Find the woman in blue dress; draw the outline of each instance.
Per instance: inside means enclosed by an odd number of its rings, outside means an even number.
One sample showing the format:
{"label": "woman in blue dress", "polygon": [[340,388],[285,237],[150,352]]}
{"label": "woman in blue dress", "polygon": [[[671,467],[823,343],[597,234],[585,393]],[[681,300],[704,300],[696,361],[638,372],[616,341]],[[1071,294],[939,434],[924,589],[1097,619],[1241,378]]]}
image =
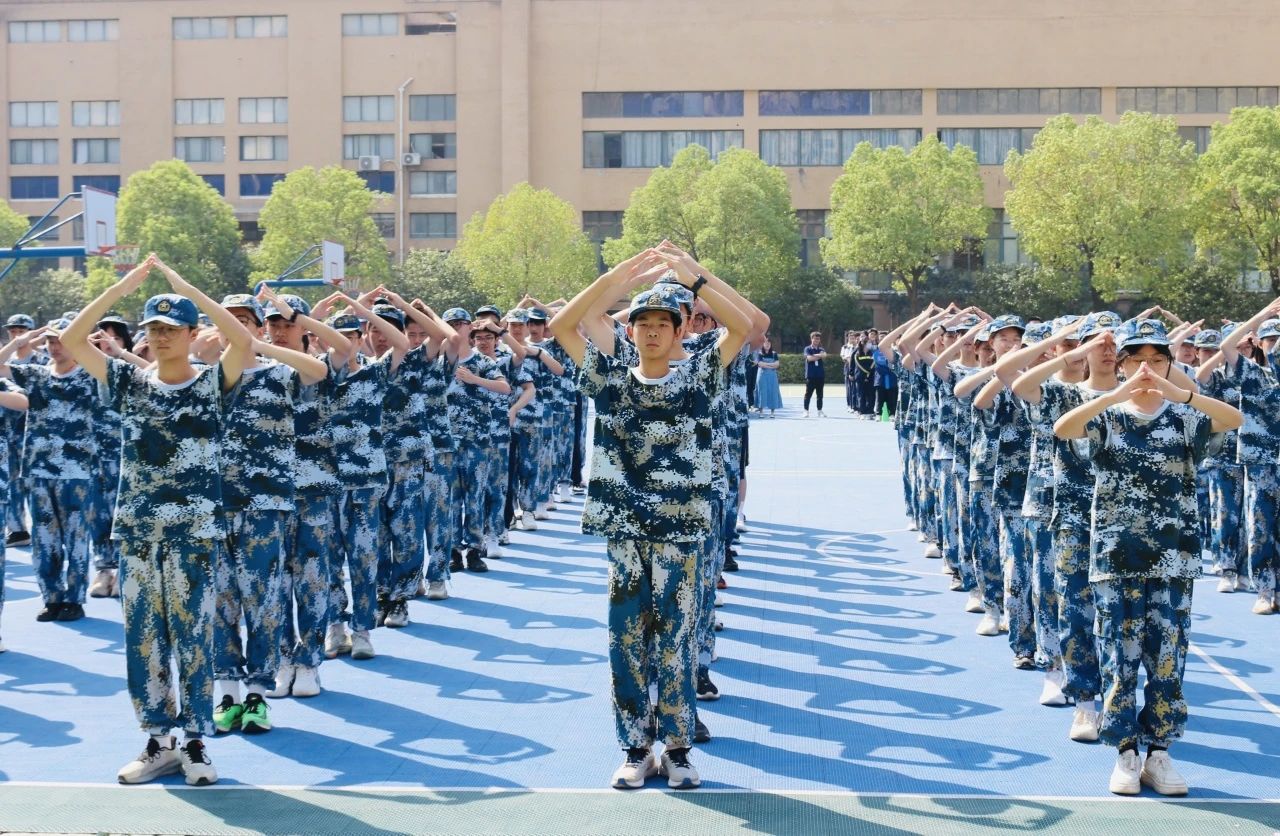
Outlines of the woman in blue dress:
{"label": "woman in blue dress", "polygon": [[771,418],[777,409],[781,409],[783,405],[781,397],[777,370],[780,364],[777,353],[772,346],[770,339],[766,336],[762,345],[757,354],[758,375],[755,390],[755,405],[760,411],[769,410]]}

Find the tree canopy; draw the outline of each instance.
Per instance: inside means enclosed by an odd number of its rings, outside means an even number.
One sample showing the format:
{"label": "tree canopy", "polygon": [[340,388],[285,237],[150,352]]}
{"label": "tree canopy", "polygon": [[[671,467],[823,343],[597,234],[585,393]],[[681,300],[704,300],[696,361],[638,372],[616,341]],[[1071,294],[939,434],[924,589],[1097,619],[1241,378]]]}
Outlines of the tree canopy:
{"label": "tree canopy", "polygon": [[476,287],[466,268],[452,254],[437,250],[417,249],[409,253],[402,268],[398,271],[395,286],[401,296],[409,300],[420,299],[441,314],[450,307],[461,307],[471,312],[485,303],[485,296]]}

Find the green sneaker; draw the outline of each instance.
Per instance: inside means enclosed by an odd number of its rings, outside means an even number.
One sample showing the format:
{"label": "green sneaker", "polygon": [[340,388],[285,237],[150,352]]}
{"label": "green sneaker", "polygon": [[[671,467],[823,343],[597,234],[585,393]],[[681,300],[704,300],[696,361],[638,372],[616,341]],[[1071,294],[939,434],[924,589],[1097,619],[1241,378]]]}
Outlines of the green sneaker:
{"label": "green sneaker", "polygon": [[228,733],[235,730],[241,726],[242,717],[244,713],[244,707],[234,701],[232,695],[226,694],[219,705],[214,709],[213,718],[217,734]]}
{"label": "green sneaker", "polygon": [[268,707],[264,699],[256,693],[251,693],[246,697],[243,707],[243,712],[240,718],[241,729],[244,733],[251,734],[263,733],[271,730]]}

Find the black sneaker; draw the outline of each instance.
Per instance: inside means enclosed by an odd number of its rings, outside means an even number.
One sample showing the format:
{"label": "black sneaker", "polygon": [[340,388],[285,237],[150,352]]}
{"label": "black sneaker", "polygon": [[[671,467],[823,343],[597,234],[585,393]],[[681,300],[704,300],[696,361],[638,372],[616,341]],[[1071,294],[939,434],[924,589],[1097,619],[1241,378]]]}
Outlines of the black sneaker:
{"label": "black sneaker", "polygon": [[701,743],[709,742],[713,739],[706,725],[702,722],[700,718],[695,718],[695,728],[693,738],[694,742]]}
{"label": "black sneaker", "polygon": [[391,605],[387,599],[379,599],[377,606],[377,611],[375,620],[378,627],[384,626],[388,611]]}
{"label": "black sneaker", "polygon": [[963,582],[959,575],[952,575],[949,587],[949,591],[965,591]]}
{"label": "black sneaker", "polygon": [[475,573],[484,573],[489,571],[487,565],[477,549],[470,549],[467,554],[466,561],[466,567],[468,571]]}
{"label": "black sneaker", "polygon": [[700,670],[697,675],[696,682],[696,696],[698,700],[705,701],[712,701],[720,699],[719,691],[709,677],[709,672],[705,670]]}
{"label": "black sneaker", "polygon": [[23,531],[15,531],[6,536],[5,545],[9,547],[18,547],[31,545],[31,536],[29,532]]}
{"label": "black sneaker", "polygon": [[739,566],[735,558],[735,553],[731,551],[726,555],[723,567],[724,571],[733,572],[739,571]]}
{"label": "black sneaker", "polygon": [[587,489],[585,485],[578,485],[576,484],[571,486],[571,493],[575,495],[581,495],[585,494]]}
{"label": "black sneaker", "polygon": [[464,570],[464,558],[461,550],[457,549],[453,549],[451,552],[451,558],[449,567],[451,572],[460,572]]}
{"label": "black sneaker", "polygon": [[82,605],[75,603],[63,603],[57,616],[56,620],[60,622],[72,622],[82,619],[85,615]]}
{"label": "black sneaker", "polygon": [[37,622],[51,622],[57,620],[61,612],[63,605],[60,603],[48,603],[36,616]]}

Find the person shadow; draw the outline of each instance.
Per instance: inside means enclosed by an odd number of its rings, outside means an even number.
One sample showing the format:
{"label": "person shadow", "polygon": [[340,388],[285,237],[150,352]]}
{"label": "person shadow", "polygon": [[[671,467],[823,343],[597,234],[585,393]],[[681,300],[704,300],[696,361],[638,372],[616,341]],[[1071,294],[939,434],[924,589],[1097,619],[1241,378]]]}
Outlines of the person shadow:
{"label": "person shadow", "polygon": [[590,698],[590,694],[563,687],[525,681],[504,679],[486,675],[470,669],[459,669],[412,658],[382,654],[378,658],[379,664],[378,671],[392,681],[402,680],[424,684],[437,688],[439,698],[470,700],[484,702],[537,703],[559,703]]}
{"label": "person shadow", "polygon": [[473,651],[475,661],[494,661],[519,664],[554,665],[591,665],[605,663],[606,657],[601,654],[561,647],[551,647],[518,641],[505,637],[491,635],[459,627],[437,623],[422,625],[415,623],[403,629],[405,633],[423,641],[430,641],[453,648],[459,648]]}

